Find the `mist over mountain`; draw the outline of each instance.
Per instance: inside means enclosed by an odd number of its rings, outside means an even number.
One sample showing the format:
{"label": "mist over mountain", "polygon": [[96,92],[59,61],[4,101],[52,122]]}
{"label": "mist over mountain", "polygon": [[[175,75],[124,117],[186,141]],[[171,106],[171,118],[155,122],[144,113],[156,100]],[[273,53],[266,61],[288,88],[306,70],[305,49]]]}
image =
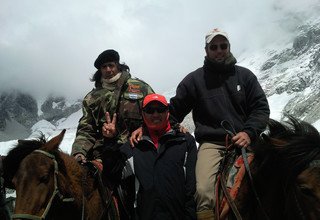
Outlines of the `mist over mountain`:
{"label": "mist over mountain", "polygon": [[32,128],[38,121],[44,120],[55,125],[57,125],[59,121],[68,117],[75,112],[77,112],[81,107],[81,100],[69,100],[65,97],[55,97],[51,95],[47,97],[44,101],[35,99],[32,95],[15,90],[11,90],[11,91],[0,93],[0,141],[6,141],[14,139],[23,139],[28,137],[33,133]]}
{"label": "mist over mountain", "polygon": [[[271,110],[271,118],[279,120],[283,119],[286,114],[290,114],[298,118],[313,124],[319,131],[320,127],[320,58],[320,19],[311,18],[313,19],[307,19],[300,25],[289,34],[287,38],[279,37],[279,41],[275,41],[256,51],[248,50],[242,52],[238,58],[238,64],[246,67],[253,71],[257,76],[268,98]],[[38,99],[31,95],[17,90],[11,91],[7,90],[0,94],[0,153],[5,154],[16,140],[30,137],[35,137],[40,131],[49,136],[55,135],[65,128],[68,129],[61,148],[70,153],[72,143],[74,138],[78,121],[81,116],[81,100],[73,100],[68,97],[50,95],[46,98]],[[182,124],[192,132],[194,128],[191,114],[189,114]],[[168,99],[176,94],[174,88],[163,93]],[[294,16],[292,20],[288,20],[287,24],[291,25],[295,20]],[[197,68],[196,66],[188,72],[190,72]]]}
{"label": "mist over mountain", "polygon": [[310,123],[316,123],[320,118],[320,78],[319,74],[320,70],[320,18],[313,20],[308,20],[302,25],[297,28],[297,33],[289,43],[272,45],[259,53],[245,59],[243,61],[247,66],[254,65],[255,72],[259,73],[258,78],[270,102],[280,97],[284,97],[288,98],[287,102],[281,104],[284,105],[279,119],[282,119],[284,115],[289,114],[293,115],[298,118],[306,121]]}
{"label": "mist over mountain", "polygon": [[[283,120],[286,115],[292,115],[297,118],[313,124],[319,129],[320,127],[320,47],[320,18],[312,18],[304,21],[302,25],[298,26],[294,31],[295,35],[293,34],[285,35],[289,38],[285,39],[279,36],[279,41],[276,41],[255,52],[247,51],[241,54],[238,64],[246,67],[252,70],[257,76],[262,87],[267,95],[271,111],[270,117],[277,120]],[[193,126],[192,118],[190,113],[183,123],[188,128],[192,130]],[[166,97],[174,96],[174,89],[165,93]],[[296,17],[291,17],[291,20],[286,20],[286,24],[296,21]]]}

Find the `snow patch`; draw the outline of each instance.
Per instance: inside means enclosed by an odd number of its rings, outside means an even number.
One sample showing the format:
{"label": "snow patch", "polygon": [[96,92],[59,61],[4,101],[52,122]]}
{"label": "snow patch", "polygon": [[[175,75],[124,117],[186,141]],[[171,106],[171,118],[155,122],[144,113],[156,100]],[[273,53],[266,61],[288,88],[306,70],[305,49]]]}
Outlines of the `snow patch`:
{"label": "snow patch", "polygon": [[285,92],[281,94],[275,94],[269,97],[268,98],[269,105],[271,110],[270,117],[271,118],[276,120],[280,120],[282,115],[282,111],[289,100],[291,100],[295,95],[294,93],[290,94],[289,94],[286,92]]}

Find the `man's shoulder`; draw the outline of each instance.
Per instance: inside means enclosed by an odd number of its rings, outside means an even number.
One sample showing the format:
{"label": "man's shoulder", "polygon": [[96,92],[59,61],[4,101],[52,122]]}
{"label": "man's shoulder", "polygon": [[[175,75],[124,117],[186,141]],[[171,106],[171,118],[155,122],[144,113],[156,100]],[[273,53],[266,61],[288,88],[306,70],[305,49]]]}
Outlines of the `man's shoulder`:
{"label": "man's shoulder", "polygon": [[131,91],[139,91],[146,95],[147,94],[154,93],[154,92],[150,85],[144,81],[138,78],[130,78],[127,80],[128,90]]}
{"label": "man's shoulder", "polygon": [[103,87],[93,88],[89,93],[88,92],[84,98],[84,101],[89,100],[94,100],[100,98],[101,96],[105,96],[108,95],[109,92],[111,96],[111,92],[107,89],[101,88]]}
{"label": "man's shoulder", "polygon": [[182,139],[181,138],[189,142],[190,141],[195,141],[194,137],[188,132],[185,133],[180,131],[181,130],[172,130],[172,135],[174,138],[178,138]]}
{"label": "man's shoulder", "polygon": [[149,84],[142,80],[138,78],[134,77],[130,77],[127,81],[128,84],[131,84],[129,83],[134,84],[138,84],[142,85],[149,86]]}
{"label": "man's shoulder", "polygon": [[200,73],[203,73],[203,67],[200,67],[196,69],[188,74],[187,76],[196,76]]}
{"label": "man's shoulder", "polygon": [[203,76],[204,70],[203,72],[203,67],[200,67],[195,70],[187,74],[182,81],[183,82],[189,82],[202,78]]}
{"label": "man's shoulder", "polygon": [[249,69],[245,67],[237,65],[235,65],[236,74],[237,73],[250,75],[254,75],[254,73]]}

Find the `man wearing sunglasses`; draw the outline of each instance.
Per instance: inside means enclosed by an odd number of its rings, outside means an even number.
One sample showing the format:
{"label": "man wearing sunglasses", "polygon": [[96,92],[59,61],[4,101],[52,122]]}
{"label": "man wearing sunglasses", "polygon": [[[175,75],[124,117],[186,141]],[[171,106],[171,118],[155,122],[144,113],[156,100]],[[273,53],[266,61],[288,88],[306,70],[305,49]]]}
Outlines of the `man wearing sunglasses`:
{"label": "man wearing sunglasses", "polygon": [[121,152],[125,153],[127,159],[133,158],[133,168],[135,176],[139,184],[137,195],[137,205],[136,212],[139,220],[173,219],[180,220],[196,219],[196,205],[194,199],[194,194],[196,189],[195,182],[195,168],[197,153],[197,149],[195,139],[188,133],[183,133],[174,129],[169,120],[169,106],[164,96],[157,94],[151,94],[146,96],[143,102],[142,113],[143,119],[142,136],[132,149],[129,142],[120,147]]}
{"label": "man wearing sunglasses", "polygon": [[195,197],[197,204],[197,215],[198,219],[213,219],[215,206],[215,187],[216,176],[223,153],[226,145],[225,140],[226,133],[220,123],[225,120],[229,121],[234,128],[236,132],[231,141],[238,147],[247,147],[254,142],[259,135],[266,127],[270,112],[268,103],[265,94],[260,85],[255,75],[249,70],[243,67],[236,65],[236,60],[230,50],[230,44],[228,35],[224,32],[218,29],[212,29],[205,37],[205,47],[206,55],[203,66],[187,75],[178,86],[176,92],[176,96],[170,99],[170,113],[176,118],[178,122],[182,122],[186,115],[192,111],[195,128],[195,137],[199,145],[198,157],[196,168],[197,191]]}

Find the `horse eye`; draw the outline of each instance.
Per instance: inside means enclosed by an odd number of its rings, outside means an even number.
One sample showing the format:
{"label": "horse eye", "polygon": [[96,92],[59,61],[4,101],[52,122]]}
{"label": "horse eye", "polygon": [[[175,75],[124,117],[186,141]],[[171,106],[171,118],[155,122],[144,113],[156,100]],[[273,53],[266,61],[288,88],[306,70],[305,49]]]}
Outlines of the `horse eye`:
{"label": "horse eye", "polygon": [[312,189],[308,188],[307,186],[301,185],[299,187],[301,191],[301,192],[307,196],[313,196],[313,192]]}
{"label": "horse eye", "polygon": [[49,175],[42,175],[44,176],[40,177],[40,182],[43,183],[48,183],[49,179]]}

